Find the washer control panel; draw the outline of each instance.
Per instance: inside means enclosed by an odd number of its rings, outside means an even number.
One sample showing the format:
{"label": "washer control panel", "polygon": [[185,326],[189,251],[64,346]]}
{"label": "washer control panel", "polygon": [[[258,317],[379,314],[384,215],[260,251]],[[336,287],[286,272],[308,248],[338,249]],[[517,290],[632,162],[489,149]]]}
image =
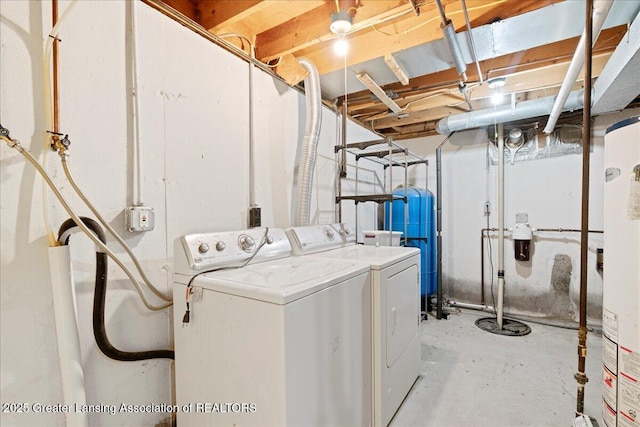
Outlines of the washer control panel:
{"label": "washer control panel", "polygon": [[229,232],[189,234],[176,239],[174,250],[174,272],[180,274],[191,274],[195,272],[223,267],[240,265],[255,254],[252,263],[291,256],[291,246],[283,229],[276,229],[256,228],[247,230]]}
{"label": "washer control panel", "polygon": [[339,248],[356,243],[356,236],[354,230],[349,227],[346,223],[338,223],[334,224],[293,227],[286,230],[287,236],[289,237],[294,255],[301,255],[314,253]]}

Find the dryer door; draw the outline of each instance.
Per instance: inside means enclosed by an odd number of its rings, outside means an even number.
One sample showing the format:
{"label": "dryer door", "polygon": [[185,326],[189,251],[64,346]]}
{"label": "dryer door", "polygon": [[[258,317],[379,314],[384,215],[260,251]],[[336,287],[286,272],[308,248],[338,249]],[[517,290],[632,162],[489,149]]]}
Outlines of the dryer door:
{"label": "dryer door", "polygon": [[419,270],[417,264],[411,264],[405,269],[387,278],[386,291],[386,367],[391,367],[411,343],[418,333],[419,327],[419,295],[420,291]]}

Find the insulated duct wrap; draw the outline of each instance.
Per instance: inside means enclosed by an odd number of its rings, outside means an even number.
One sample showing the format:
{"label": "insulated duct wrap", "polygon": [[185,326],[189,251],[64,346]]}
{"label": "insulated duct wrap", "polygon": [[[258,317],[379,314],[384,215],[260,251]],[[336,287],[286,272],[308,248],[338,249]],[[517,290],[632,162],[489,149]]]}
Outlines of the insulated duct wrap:
{"label": "insulated duct wrap", "polygon": [[[436,131],[441,134],[447,134],[452,132],[492,125],[496,123],[503,123],[541,116],[548,115],[553,107],[555,100],[554,96],[526,101],[516,104],[515,109],[510,105],[505,105],[495,108],[490,108],[451,116],[441,119],[437,124]],[[571,111],[583,108],[583,90],[578,90],[570,93],[564,106],[563,111]]]}
{"label": "insulated duct wrap", "polygon": [[466,72],[467,66],[464,59],[460,46],[456,37],[456,33],[451,20],[447,20],[446,24],[441,22],[441,28],[443,36],[447,43],[454,60],[456,69],[457,69],[459,75],[461,75],[463,81],[467,80]]}
{"label": "insulated duct wrap", "polygon": [[321,125],[321,109],[322,101],[321,97],[319,73],[315,65],[309,60],[305,58],[300,58],[299,63],[310,73],[304,80],[306,99],[306,118],[304,135],[299,147],[299,164],[297,178],[297,203],[295,212],[294,225],[297,226],[309,225],[312,185],[316,159],[317,155],[317,148]]}

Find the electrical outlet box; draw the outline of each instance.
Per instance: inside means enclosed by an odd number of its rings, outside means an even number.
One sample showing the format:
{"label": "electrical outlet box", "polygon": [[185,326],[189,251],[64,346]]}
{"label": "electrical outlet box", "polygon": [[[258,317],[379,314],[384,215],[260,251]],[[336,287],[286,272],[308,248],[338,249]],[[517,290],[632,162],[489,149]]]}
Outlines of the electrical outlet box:
{"label": "electrical outlet box", "polygon": [[261,225],[261,208],[256,206],[252,206],[249,210],[249,227],[251,228],[260,227]]}
{"label": "electrical outlet box", "polygon": [[130,232],[141,232],[153,230],[155,224],[154,211],[152,207],[133,206],[125,209],[125,228]]}

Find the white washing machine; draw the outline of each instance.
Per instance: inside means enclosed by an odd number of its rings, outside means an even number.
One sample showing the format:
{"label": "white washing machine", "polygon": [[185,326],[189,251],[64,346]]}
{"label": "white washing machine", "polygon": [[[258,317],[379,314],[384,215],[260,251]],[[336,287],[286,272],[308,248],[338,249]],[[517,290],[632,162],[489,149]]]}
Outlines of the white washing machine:
{"label": "white washing machine", "polygon": [[372,286],[372,343],[373,365],[372,380],[373,384],[372,403],[374,426],[387,426],[413,385],[419,374],[420,352],[420,252],[417,248],[357,245],[355,234],[346,224],[334,224],[289,228],[286,233],[292,244],[294,255],[302,255],[306,259],[325,259],[348,260],[365,263],[370,266]]}
{"label": "white washing machine", "polygon": [[[354,261],[291,257],[291,247],[283,229],[270,229],[266,238],[264,228],[245,231],[187,235],[176,240],[174,255],[174,326],[176,403],[179,407],[178,426],[371,426],[371,320],[370,303],[371,293],[368,266]],[[191,283],[190,318],[188,324],[183,324],[188,284]],[[257,251],[256,255],[245,267],[233,268],[246,262]]]}

